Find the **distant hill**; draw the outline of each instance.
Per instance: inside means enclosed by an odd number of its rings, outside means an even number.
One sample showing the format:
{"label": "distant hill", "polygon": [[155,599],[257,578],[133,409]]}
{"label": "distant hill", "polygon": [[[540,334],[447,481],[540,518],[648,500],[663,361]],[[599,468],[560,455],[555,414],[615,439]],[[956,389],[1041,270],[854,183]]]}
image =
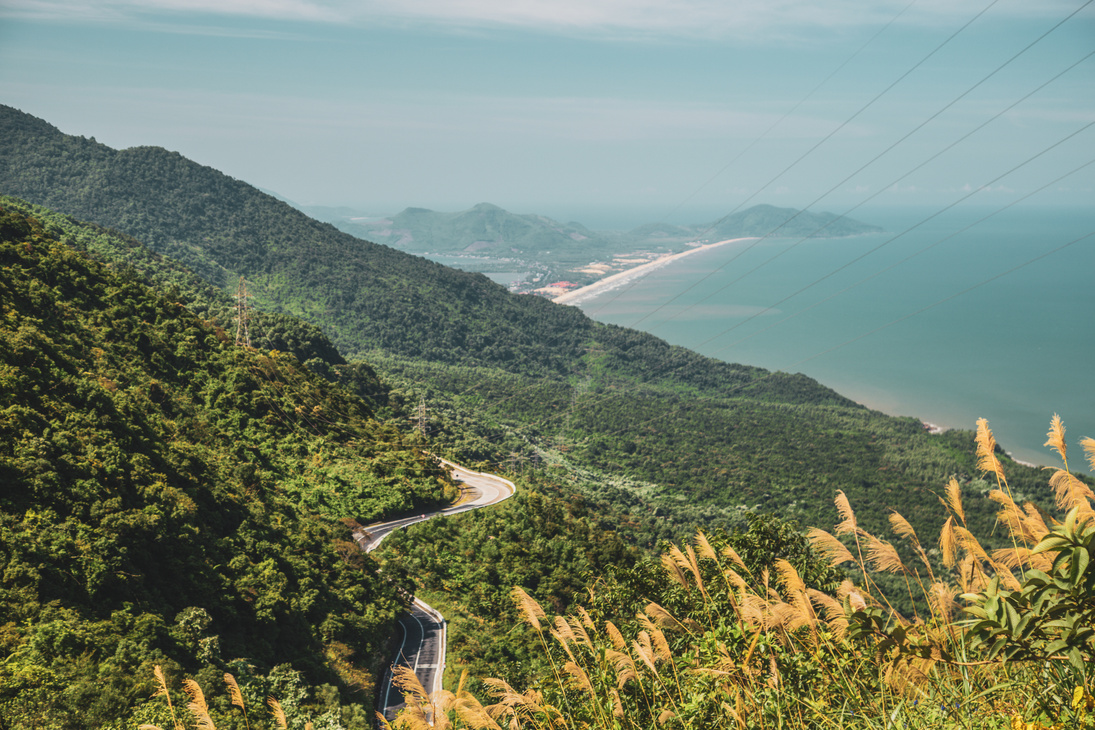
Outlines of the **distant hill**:
{"label": "distant hill", "polygon": [[454,213],[437,212],[421,208],[408,208],[393,217],[373,220],[345,220],[345,214],[337,209],[328,209],[327,213],[339,221],[336,227],[364,238],[385,243],[401,250],[417,253],[474,253],[499,257],[518,255],[525,256],[539,252],[576,252],[593,257],[600,255],[611,240],[578,224],[562,224],[543,216],[514,214],[494,205],[482,203],[468,210]]}
{"label": "distant hill", "polygon": [[564,258],[571,263],[586,263],[641,249],[682,250],[685,245],[696,241],[752,236],[796,237],[841,237],[879,232],[881,228],[826,212],[816,213],[766,205],[758,205],[715,222],[689,225],[645,224],[624,233],[593,231],[578,223],[561,223],[540,215],[516,215],[490,203],[481,203],[468,210],[452,213],[438,212],[421,208],[408,208],[396,215],[385,218],[366,218],[347,208],[308,206],[301,209],[354,235],[382,242],[404,251],[423,254],[474,254],[499,258],[548,261]]}
{"label": "distant hill", "polygon": [[693,227],[706,237],[715,240],[737,237],[752,236],[836,238],[882,232],[882,228],[826,212],[817,213],[767,205],[758,205],[702,227]]}

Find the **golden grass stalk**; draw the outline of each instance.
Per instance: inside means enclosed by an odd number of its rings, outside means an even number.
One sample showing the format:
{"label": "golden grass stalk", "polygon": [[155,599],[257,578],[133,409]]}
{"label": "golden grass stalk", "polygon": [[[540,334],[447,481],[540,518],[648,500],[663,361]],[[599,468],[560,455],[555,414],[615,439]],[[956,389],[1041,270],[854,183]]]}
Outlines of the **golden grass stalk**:
{"label": "golden grass stalk", "polygon": [[158,696],[164,696],[166,700],[173,725],[176,730],[184,730],[184,727],[177,718],[167,686],[165,676],[160,665],[154,665],[154,675],[157,681],[157,691],[151,696],[154,698]]}
{"label": "golden grass stalk", "polygon": [[596,693],[592,684],[586,672],[578,664],[573,661],[567,661],[564,665],[564,672],[571,677],[573,686],[587,693],[591,699],[596,699]]}
{"label": "golden grass stalk", "polygon": [[660,558],[661,563],[669,575],[670,579],[677,584],[686,589],[690,589],[690,584],[680,566],[674,558],[669,554],[663,554]]}
{"label": "golden grass stalk", "polygon": [[834,501],[836,505],[842,521],[835,528],[836,535],[850,534],[854,534],[858,528],[856,518],[846,495],[842,490],[838,490]]}
{"label": "golden grass stalk", "polygon": [[687,630],[685,626],[669,613],[665,608],[654,602],[650,602],[644,609],[646,613],[655,623],[660,629],[681,630]]}
{"label": "golden grass stalk", "polygon": [[698,553],[699,557],[709,559],[717,562],[717,555],[706,536],[702,531],[697,531],[694,539],[696,544],[699,549]]}
{"label": "golden grass stalk", "polygon": [[927,597],[931,611],[941,622],[948,623],[957,611],[958,605],[956,600],[960,592],[957,587],[938,580],[930,586]]}
{"label": "golden grass stalk", "polygon": [[268,696],[266,701],[271,710],[276,726],[282,730],[287,730],[287,720],[283,709],[278,700],[272,696]]}
{"label": "golden grass stalk", "polygon": [[1059,509],[1066,512],[1076,507],[1082,517],[1091,514],[1091,501],[1095,499],[1095,495],[1089,487],[1070,473],[1064,470],[1056,470],[1049,482],[1055,493],[1055,500]]}
{"label": "golden grass stalk", "polygon": [[429,700],[428,694],[413,669],[408,666],[394,666],[391,671],[392,675],[392,683],[405,695],[410,695],[416,703],[421,704],[427,703]]}
{"label": "golden grass stalk", "polygon": [[[568,622],[573,636],[573,640],[587,647],[591,652],[595,649],[591,638],[586,628],[585,619],[589,617],[586,612],[585,618],[573,617],[568,617]],[[578,607],[579,612],[584,613],[584,609]]]}
{"label": "golden grass stalk", "polygon": [[616,626],[610,621],[606,621],[606,632],[616,650],[625,652],[627,644],[622,634]]}
{"label": "golden grass stalk", "polygon": [[726,545],[722,551],[722,555],[730,560],[736,566],[745,573],[750,573],[750,572],[744,561],[732,546]]}
{"label": "golden grass stalk", "polygon": [[985,418],[979,418],[977,422],[977,428],[975,440],[976,445],[977,467],[980,471],[993,473],[1000,482],[1007,482],[1001,465],[995,454],[996,442]]}
{"label": "golden grass stalk", "polygon": [[947,499],[946,504],[955,516],[965,525],[966,521],[964,513],[964,509],[961,496],[961,487],[957,479],[952,476],[949,481],[946,488]]}
{"label": "golden grass stalk", "polygon": [[231,704],[240,708],[246,712],[244,701],[240,690],[238,684],[233,675],[229,673],[224,673],[224,680],[228,689]]}
{"label": "golden grass stalk", "polygon": [[645,630],[638,633],[636,640],[631,644],[634,651],[656,678],[660,676],[655,666],[657,658],[654,651],[650,634]]}
{"label": "golden grass stalk", "polygon": [[1049,446],[1056,451],[1067,468],[1067,446],[1065,440],[1065,428],[1058,414],[1054,414],[1051,420],[1050,430],[1047,433],[1047,441],[1043,446]]}
{"label": "golden grass stalk", "polygon": [[595,624],[587,611],[582,606],[578,606],[577,610],[583,626],[590,631],[595,630]]}
{"label": "golden grass stalk", "polygon": [[541,606],[521,588],[515,586],[511,592],[511,596],[515,602],[522,618],[536,630],[541,631],[540,619],[546,619],[546,615]]}
{"label": "golden grass stalk", "polygon": [[920,548],[921,546],[914,529],[908,521],[901,515],[895,511],[889,515],[889,521],[895,534],[910,541],[915,547]]}
{"label": "golden grass stalk", "polygon": [[458,718],[466,725],[474,730],[501,730],[500,726],[491,717],[484,706],[472,696],[461,692],[454,706]]}
{"label": "golden grass stalk", "polygon": [[827,559],[831,567],[836,567],[846,562],[855,562],[855,558],[844,544],[837,538],[827,531],[812,527],[807,533],[807,537],[814,549]]}
{"label": "golden grass stalk", "polygon": [[195,718],[195,727],[199,730],[215,730],[215,726],[208,712],[208,707],[201,689],[197,682],[191,679],[184,679],[183,684],[184,690],[189,698],[187,709],[191,711]]}
{"label": "golden grass stalk", "polygon": [[1089,463],[1091,470],[1095,473],[1095,438],[1085,437],[1081,442],[1081,446],[1084,451]]}
{"label": "golden grass stalk", "polygon": [[939,546],[943,562],[946,567],[950,568],[954,566],[957,558],[957,538],[955,531],[954,517],[952,514],[946,521],[940,531]]}
{"label": "golden grass stalk", "polygon": [[240,708],[243,713],[245,721],[245,727],[249,730],[249,720],[241,691],[236,680],[233,675],[229,673],[224,673],[224,680],[228,689],[231,704]]}
{"label": "golden grass stalk", "polygon": [[613,716],[620,719],[626,716],[619,693],[616,689],[611,689],[610,692],[613,704]]}
{"label": "golden grass stalk", "polygon": [[903,574],[908,572],[894,546],[871,535],[865,534],[868,547],[867,551],[868,559],[878,571],[899,574]]}
{"label": "golden grass stalk", "polygon": [[633,658],[627,653],[623,651],[606,650],[606,659],[615,667],[617,687],[621,689],[630,681],[638,679],[638,672]]}

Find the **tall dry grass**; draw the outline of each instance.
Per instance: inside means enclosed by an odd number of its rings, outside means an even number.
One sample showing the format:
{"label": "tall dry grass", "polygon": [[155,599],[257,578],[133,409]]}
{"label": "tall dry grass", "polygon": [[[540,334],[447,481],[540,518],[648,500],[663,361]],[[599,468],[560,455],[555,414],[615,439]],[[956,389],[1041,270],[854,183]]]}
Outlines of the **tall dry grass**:
{"label": "tall dry grass", "polygon": [[[950,479],[940,500],[948,516],[935,540],[926,544],[904,517],[895,512],[888,517],[896,543],[862,529],[847,495],[838,491],[835,502],[841,519],[832,532],[814,528],[807,535],[816,552],[832,565],[847,567],[864,577],[858,586],[847,580],[830,594],[807,586],[793,564],[777,560],[773,571],[752,572],[730,547],[719,548],[700,531],[690,545],[672,546],[660,557],[666,580],[686,597],[676,615],[655,602],[639,606],[633,619],[615,623],[579,608],[575,615],[550,618],[533,598],[518,588],[512,593],[525,623],[539,635],[550,671],[534,689],[519,693],[501,679],[484,680],[493,701],[484,705],[463,688],[430,697],[405,676],[408,708],[391,727],[486,728],[741,728],[902,728],[1002,728],[1036,730],[1094,727],[1091,690],[1095,671],[1059,655],[1032,657],[1015,649],[1012,662],[1001,658],[998,646],[979,643],[977,617],[991,606],[1002,606],[1050,572],[1084,562],[1078,553],[1051,547],[1067,533],[1088,534],[1095,549],[1095,493],[1069,471],[1063,425],[1055,415],[1046,440],[1066,465],[1050,476],[1059,510],[1070,514],[1064,525],[1048,519],[1035,505],[1015,503],[988,424],[979,420],[976,439],[979,468],[996,479],[990,497],[999,505],[998,520],[1010,537],[1011,547],[988,551],[968,527],[958,480]],[[886,573],[899,576],[911,601],[925,610],[908,617],[895,610],[872,577]],[[1080,442],[1095,472],[1095,438]],[[1028,623],[1006,638],[1021,649]],[[907,565],[896,546],[902,542],[913,560]],[[1079,595],[1080,607],[1089,598],[1095,620],[1095,597]]]}

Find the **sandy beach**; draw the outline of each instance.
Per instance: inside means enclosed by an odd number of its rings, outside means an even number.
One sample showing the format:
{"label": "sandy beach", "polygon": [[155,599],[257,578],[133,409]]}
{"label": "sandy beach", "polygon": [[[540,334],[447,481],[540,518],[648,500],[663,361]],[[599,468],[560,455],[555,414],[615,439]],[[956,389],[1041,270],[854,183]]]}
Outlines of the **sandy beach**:
{"label": "sandy beach", "polygon": [[617,273],[575,290],[560,295],[552,299],[555,303],[577,305],[604,293],[621,287],[669,263],[693,254],[729,244],[755,240],[755,237],[743,237],[705,244],[676,254],[668,254],[651,261]]}

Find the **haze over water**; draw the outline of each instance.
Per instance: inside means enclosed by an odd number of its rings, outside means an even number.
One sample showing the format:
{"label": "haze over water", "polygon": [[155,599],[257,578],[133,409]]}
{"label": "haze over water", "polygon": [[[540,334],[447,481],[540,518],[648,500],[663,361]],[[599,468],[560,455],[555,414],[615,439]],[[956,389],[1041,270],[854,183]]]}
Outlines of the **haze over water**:
{"label": "haze over water", "polygon": [[[622,289],[582,302],[581,308],[596,319],[649,331],[671,342],[720,359],[808,375],[859,402],[891,414],[913,416],[944,427],[973,429],[977,418],[987,417],[999,443],[1019,460],[1056,465],[1058,460],[1043,445],[1051,416],[1058,412],[1066,424],[1072,470],[1087,470],[1078,443],[1083,436],[1095,437],[1095,326],[1092,319],[1095,302],[1095,236],[1089,236],[1056,253],[965,293],[960,292],[1095,231],[1095,210],[1071,208],[1028,208],[999,214],[884,272],[888,267],[940,241],[991,212],[988,208],[943,214],[900,237],[894,237],[934,212],[929,210],[895,209],[858,215],[860,219],[886,228],[885,234],[842,239],[768,239],[745,251],[743,245],[728,245],[674,262]],[[780,301],[887,240],[885,247],[787,300]]]}

